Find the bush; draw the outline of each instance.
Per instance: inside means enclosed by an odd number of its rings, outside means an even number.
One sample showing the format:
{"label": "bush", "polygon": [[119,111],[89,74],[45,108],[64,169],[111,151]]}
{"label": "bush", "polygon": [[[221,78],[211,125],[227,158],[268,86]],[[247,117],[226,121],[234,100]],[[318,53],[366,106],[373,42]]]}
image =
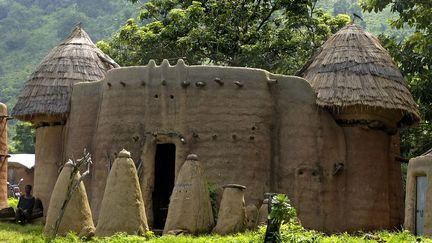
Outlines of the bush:
{"label": "bush", "polygon": [[13,208],[15,209],[13,210],[16,210],[18,202],[18,199],[11,197],[9,197],[7,201],[9,206]]}

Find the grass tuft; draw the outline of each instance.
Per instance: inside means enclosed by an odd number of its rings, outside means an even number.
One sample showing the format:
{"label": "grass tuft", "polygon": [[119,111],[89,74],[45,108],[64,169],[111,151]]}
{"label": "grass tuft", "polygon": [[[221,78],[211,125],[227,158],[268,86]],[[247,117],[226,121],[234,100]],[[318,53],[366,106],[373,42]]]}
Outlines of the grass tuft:
{"label": "grass tuft", "polygon": [[[331,235],[327,235],[313,230],[306,230],[298,224],[284,224],[281,228],[281,238],[282,242],[302,243],[313,243],[317,242],[330,243],[344,243],[348,242],[357,243],[382,242],[400,243],[411,242],[428,242],[432,243],[432,239],[414,236],[407,231],[398,231],[396,232],[382,231],[370,233],[361,233],[353,235],[345,233]],[[265,226],[254,232],[247,232],[226,236],[214,235],[190,236],[186,235],[182,236],[167,236],[157,237],[150,232],[144,236],[128,235],[124,233],[120,233],[110,237],[99,238],[95,237],[85,242],[94,243],[122,243],[126,242],[137,243],[145,242],[154,243],[220,243],[231,242],[240,243],[263,242],[264,238]],[[0,242],[14,243],[25,242],[45,243],[49,240],[42,235],[43,226],[39,225],[27,225],[23,226],[11,223],[0,222]],[[57,243],[73,243],[84,242],[75,234],[71,233],[64,237],[58,237],[50,242]]]}

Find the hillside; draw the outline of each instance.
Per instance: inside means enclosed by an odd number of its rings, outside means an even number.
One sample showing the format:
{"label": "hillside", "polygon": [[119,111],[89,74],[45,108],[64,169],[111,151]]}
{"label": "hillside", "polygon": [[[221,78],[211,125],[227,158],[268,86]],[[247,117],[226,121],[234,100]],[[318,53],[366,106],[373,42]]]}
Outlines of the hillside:
{"label": "hillside", "polygon": [[71,29],[76,23],[81,22],[83,26],[91,36],[94,41],[109,37],[114,33],[125,20],[134,15],[135,8],[123,1],[107,0],[109,1],[97,0],[74,0],[59,1],[49,0],[0,0],[0,100],[9,105],[9,109],[15,103],[20,90],[28,75],[34,70],[36,66],[49,51],[53,47],[68,34]]}
{"label": "hillside", "polygon": [[[95,42],[99,40],[111,37],[129,18],[137,15],[138,7],[125,0],[64,0],[60,1],[50,0],[0,0],[0,101],[8,105],[10,111],[16,102],[20,92],[27,78],[34,70],[43,57],[60,41],[66,36],[75,24],[79,22]],[[351,16],[353,12],[363,16],[364,21],[358,23],[376,35],[384,33],[402,38],[406,33],[390,29],[387,18],[396,18],[395,14],[390,13],[389,9],[377,14],[373,13],[361,13],[360,5],[357,0],[318,0],[317,7],[322,8],[335,15],[339,13],[345,13]],[[11,122],[9,137],[13,137],[16,120]]]}
{"label": "hillside", "polygon": [[[60,41],[68,35],[74,25],[79,22],[89,34],[94,42],[109,37],[129,18],[136,15],[136,7],[126,1],[112,0],[64,0],[60,1],[50,0],[0,0],[0,102],[6,103],[10,111],[15,103],[23,85],[27,78],[34,70],[43,57]],[[10,129],[10,137],[14,129]]]}
{"label": "hillside", "polygon": [[361,17],[363,20],[356,18],[355,22],[359,24],[369,32],[377,36],[381,34],[385,34],[389,36],[393,36],[400,40],[402,40],[407,36],[413,32],[410,28],[405,28],[402,30],[396,30],[391,28],[390,23],[392,19],[398,19],[398,14],[390,12],[390,7],[385,8],[382,12],[377,13],[373,12],[362,12],[361,5],[362,0],[318,0],[316,7],[318,8],[322,8],[333,15],[342,14],[347,14],[352,18],[354,13]]}

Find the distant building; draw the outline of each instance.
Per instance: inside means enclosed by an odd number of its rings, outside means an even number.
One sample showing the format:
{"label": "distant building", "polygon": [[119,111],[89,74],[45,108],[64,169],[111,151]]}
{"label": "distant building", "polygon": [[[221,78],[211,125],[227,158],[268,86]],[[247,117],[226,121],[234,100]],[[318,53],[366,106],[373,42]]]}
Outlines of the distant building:
{"label": "distant building", "polygon": [[17,184],[23,177],[23,181],[21,184],[20,189],[23,190],[25,185],[29,185],[28,184],[33,186],[34,182],[34,172],[35,158],[35,154],[10,154],[11,157],[8,158],[8,164],[7,181],[12,184]]}

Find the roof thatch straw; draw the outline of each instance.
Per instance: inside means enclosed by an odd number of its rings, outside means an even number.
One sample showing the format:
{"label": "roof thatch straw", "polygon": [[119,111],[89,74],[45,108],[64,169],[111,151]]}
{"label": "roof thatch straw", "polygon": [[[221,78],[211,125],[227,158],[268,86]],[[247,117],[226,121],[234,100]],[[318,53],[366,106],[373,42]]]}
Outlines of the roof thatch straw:
{"label": "roof thatch straw", "polygon": [[300,70],[298,74],[304,77],[311,85],[317,94],[317,104],[322,107],[330,108],[333,111],[339,111],[348,107],[360,107],[367,110],[374,109],[383,109],[398,112],[402,114],[401,119],[405,124],[410,125],[418,122],[420,118],[418,110],[413,98],[408,89],[403,77],[388,53],[381,45],[378,39],[366,32],[360,27],[352,23],[340,30],[326,41],[315,56]]}
{"label": "roof thatch straw", "polygon": [[42,61],[37,68],[31,75],[27,81],[17,103],[13,109],[12,114],[16,119],[32,121],[36,117],[44,119],[44,117],[61,121],[67,118],[70,108],[70,98],[73,84],[80,82],[88,82],[97,81],[103,78],[108,70],[120,66],[112,60],[112,59],[97,48],[88,35],[78,24],[66,39],[53,49]]}

